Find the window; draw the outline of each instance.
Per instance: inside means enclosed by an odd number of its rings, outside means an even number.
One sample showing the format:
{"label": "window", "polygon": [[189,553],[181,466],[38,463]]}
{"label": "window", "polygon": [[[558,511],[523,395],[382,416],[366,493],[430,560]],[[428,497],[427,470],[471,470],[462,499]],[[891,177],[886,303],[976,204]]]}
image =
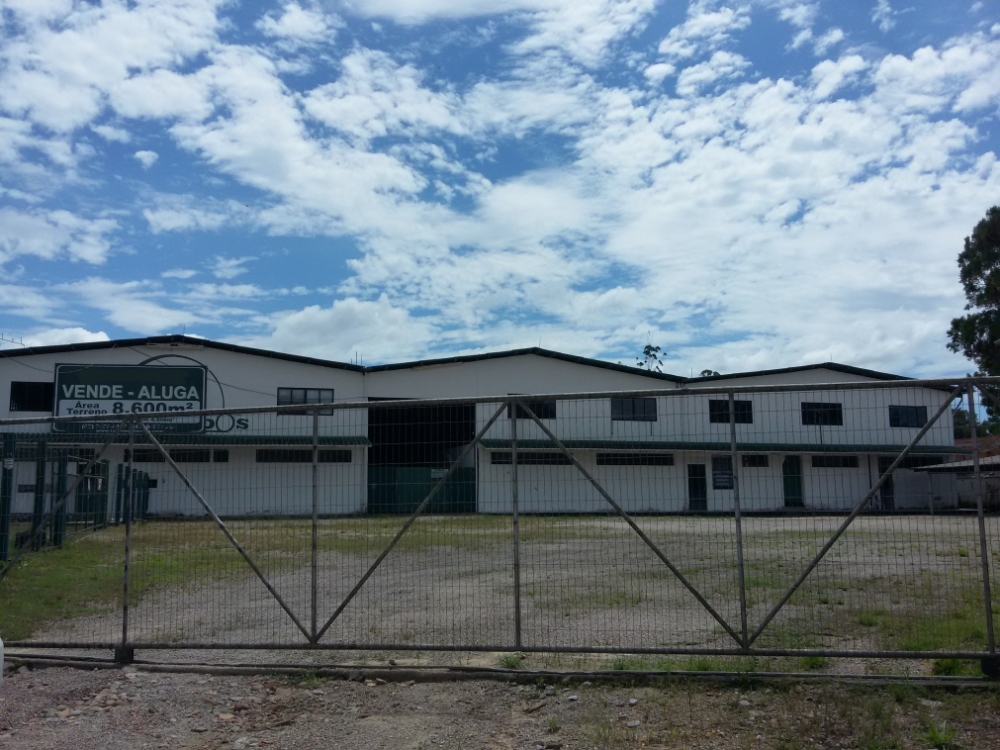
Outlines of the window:
{"label": "window", "polygon": [[766,468],[769,466],[768,455],[764,454],[751,454],[741,456],[742,462],[742,466],[746,468]]}
{"label": "window", "polygon": [[638,466],[674,466],[674,454],[666,453],[597,453],[597,465]]}
{"label": "window", "polygon": [[[312,449],[256,449],[256,463],[312,463]],[[348,450],[323,449],[318,451],[318,463],[350,463],[352,459],[352,452]]]}
{"label": "window", "polygon": [[[572,465],[572,461],[566,454],[559,452],[518,451],[518,465]],[[508,465],[512,463],[512,456],[511,452],[491,452],[491,464],[506,464]]]}
{"label": "window", "polygon": [[215,449],[213,452],[213,463],[229,463],[229,449]]}
{"label": "window", "polygon": [[211,462],[211,449],[169,449],[170,458],[177,463],[207,463]]}
{"label": "window", "polygon": [[802,425],[830,425],[843,426],[843,418],[842,405],[838,403],[801,402]]}
{"label": "window", "polygon": [[823,455],[812,456],[812,468],[859,468],[859,456]]}
{"label": "window", "polygon": [[[330,403],[334,401],[334,389],[298,388],[278,388],[277,395],[277,406],[284,406],[302,404]],[[332,415],[332,410],[328,409],[319,410],[320,415]],[[305,410],[300,411],[296,410],[289,413],[311,413]]]}
{"label": "window", "polygon": [[[136,448],[131,458],[134,463],[160,463],[165,462],[163,455],[158,449],[152,448]],[[125,449],[124,454],[124,460],[126,463],[130,461],[130,453],[129,449]]]}
{"label": "window", "polygon": [[927,422],[927,406],[895,406],[889,405],[889,419],[891,427],[912,427],[919,428],[924,426]]}
{"label": "window", "polygon": [[[543,401],[528,401],[524,404],[540,419],[556,419],[556,400],[545,400]],[[516,419],[530,419],[528,414],[521,405],[518,405],[516,411]],[[508,419],[511,415],[511,411],[508,406]]]}
{"label": "window", "polygon": [[[709,411],[710,423],[723,423],[728,424],[730,421],[729,404],[728,400],[709,400]],[[737,423],[749,424],[753,423],[752,402],[745,400],[734,400],[735,412],[735,417],[734,421]]]}
{"label": "window", "polygon": [[45,412],[52,413],[54,406],[54,382],[31,382],[11,381],[11,387],[9,411],[36,412]]}
{"label": "window", "polygon": [[731,456],[712,456],[712,479],[713,489],[718,490],[730,490],[734,488],[733,469]]}
{"label": "window", "polygon": [[611,421],[657,421],[657,406],[655,398],[644,398],[612,397],[611,402]]}

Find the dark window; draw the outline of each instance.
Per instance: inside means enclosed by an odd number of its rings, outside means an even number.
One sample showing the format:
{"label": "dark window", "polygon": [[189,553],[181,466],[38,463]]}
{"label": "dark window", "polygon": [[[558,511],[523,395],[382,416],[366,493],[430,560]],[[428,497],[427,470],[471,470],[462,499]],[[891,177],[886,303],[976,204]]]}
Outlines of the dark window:
{"label": "dark window", "polygon": [[[540,419],[556,419],[556,400],[545,400],[543,401],[528,401],[524,404]],[[530,419],[530,417],[523,407],[519,404],[516,410],[516,419]],[[508,419],[511,415],[511,411],[508,406]]]}
{"label": "dark window", "polygon": [[690,464],[687,466],[688,480],[689,510],[693,511],[703,511],[707,510],[707,487],[706,468],[704,464]]}
{"label": "dark window", "polygon": [[712,479],[713,489],[718,490],[729,490],[734,488],[733,471],[732,460],[730,456],[712,456]]}
{"label": "dark window", "polygon": [[655,398],[623,398],[612,397],[611,402],[611,420],[616,421],[657,421],[657,406]]}
{"label": "dark window", "polygon": [[842,405],[838,403],[830,403],[802,402],[801,406],[802,422],[803,425],[835,425],[839,426],[843,425],[843,416]]}
{"label": "dark window", "polygon": [[[518,465],[572,465],[571,459],[563,453],[557,452],[518,451]],[[511,452],[506,451],[504,452],[491,452],[491,464],[512,464]]]}
{"label": "dark window", "polygon": [[[334,389],[298,388],[278,388],[277,395],[277,406],[283,406],[305,404],[332,403],[334,399]],[[328,409],[318,410],[321,415],[332,415],[332,410]],[[301,411],[295,410],[290,413],[312,413],[305,410]]]}
{"label": "dark window", "polygon": [[[142,463],[165,462],[163,455],[158,449],[152,448],[138,448],[134,450],[133,462]],[[130,453],[129,449],[125,449],[124,454],[124,461],[127,462],[130,460]]]}
{"label": "dark window", "polygon": [[674,466],[674,454],[666,453],[597,453],[597,465],[642,466]]}
{"label": "dark window", "polygon": [[[256,449],[256,462],[261,463],[312,463],[312,449]],[[318,451],[318,463],[350,463],[352,459],[352,452],[348,450],[323,449]]]}
{"label": "dark window", "polygon": [[764,454],[751,454],[742,456],[742,466],[748,468],[766,468],[769,466],[768,455]]}
{"label": "dark window", "polygon": [[[709,411],[710,423],[724,423],[728,424],[730,420],[728,400],[709,400]],[[740,423],[749,424],[753,423],[753,419],[752,402],[747,400],[734,400],[735,412],[735,422]]]}
{"label": "dark window", "polygon": [[11,381],[11,387],[9,411],[34,412],[45,412],[52,413],[54,406],[54,382],[31,382]]}
{"label": "dark window", "polygon": [[927,406],[895,406],[889,405],[889,419],[891,427],[912,427],[919,428],[924,426],[927,422]]}
{"label": "dark window", "polygon": [[158,480],[156,479],[148,479],[147,482],[147,488],[150,489],[154,489],[158,488]]}
{"label": "dark window", "polygon": [[823,455],[812,456],[812,468],[858,468],[859,464],[858,456]]}
{"label": "dark window", "polygon": [[211,460],[211,449],[193,449],[185,448],[183,449],[170,449],[169,454],[171,459],[178,463],[209,463]]}
{"label": "dark window", "polygon": [[213,462],[218,463],[229,463],[229,449],[215,449],[213,452]]}
{"label": "dark window", "polygon": [[34,493],[36,484],[17,484],[17,493]]}

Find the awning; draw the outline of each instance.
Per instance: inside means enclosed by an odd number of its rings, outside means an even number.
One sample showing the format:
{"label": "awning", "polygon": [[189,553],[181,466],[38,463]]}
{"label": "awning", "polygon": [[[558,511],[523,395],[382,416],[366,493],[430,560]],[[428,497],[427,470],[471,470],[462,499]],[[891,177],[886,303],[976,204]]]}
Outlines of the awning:
{"label": "awning", "polygon": [[[622,451],[686,451],[731,452],[731,442],[607,440],[590,440],[566,439],[561,441],[568,449],[577,450]],[[751,443],[737,442],[738,452],[779,453],[862,453],[899,454],[905,449],[906,445],[837,444],[809,444]],[[968,452],[953,446],[918,446],[910,450],[910,455],[949,455]],[[518,450],[551,450],[557,447],[548,439],[518,439]],[[511,441],[507,439],[483,439],[480,444],[487,449],[511,450]]]}

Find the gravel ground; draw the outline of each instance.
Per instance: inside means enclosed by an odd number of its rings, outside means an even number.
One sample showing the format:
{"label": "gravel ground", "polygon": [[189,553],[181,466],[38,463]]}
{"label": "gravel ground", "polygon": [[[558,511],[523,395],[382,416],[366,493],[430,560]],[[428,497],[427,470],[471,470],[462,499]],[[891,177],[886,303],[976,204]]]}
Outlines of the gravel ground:
{"label": "gravel ground", "polygon": [[295,682],[273,677],[150,673],[134,669],[85,671],[56,668],[33,671],[24,668],[9,674],[0,690],[0,748],[98,750],[145,748],[424,748],[599,749],[612,748],[760,748],[825,750],[829,748],[928,748],[930,727],[952,738],[949,747],[987,748],[1000,746],[1000,693],[993,689],[933,690],[906,686],[856,687],[838,683],[775,683],[735,687],[689,680],[670,681],[653,688],[621,684],[512,683],[491,681],[386,683],[361,677],[355,681],[306,680]]}

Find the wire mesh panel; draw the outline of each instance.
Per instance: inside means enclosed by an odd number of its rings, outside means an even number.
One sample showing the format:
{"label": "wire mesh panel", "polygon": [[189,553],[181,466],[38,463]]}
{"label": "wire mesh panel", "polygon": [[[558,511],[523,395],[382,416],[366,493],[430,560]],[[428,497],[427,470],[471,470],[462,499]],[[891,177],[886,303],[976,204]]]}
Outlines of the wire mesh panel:
{"label": "wire mesh panel", "polygon": [[[190,412],[182,418],[199,429],[170,430],[170,416],[141,413],[104,421],[6,420],[0,504],[0,604],[0,635],[13,644],[132,649],[341,649],[351,651],[589,651],[767,655],[807,653],[913,656],[990,656],[1000,539],[1000,479],[973,423],[968,439],[956,438],[953,410],[972,383],[899,381],[766,387],[705,387],[641,392],[323,404],[290,388],[283,407]],[[982,416],[982,405],[973,401],[970,422]]]}

